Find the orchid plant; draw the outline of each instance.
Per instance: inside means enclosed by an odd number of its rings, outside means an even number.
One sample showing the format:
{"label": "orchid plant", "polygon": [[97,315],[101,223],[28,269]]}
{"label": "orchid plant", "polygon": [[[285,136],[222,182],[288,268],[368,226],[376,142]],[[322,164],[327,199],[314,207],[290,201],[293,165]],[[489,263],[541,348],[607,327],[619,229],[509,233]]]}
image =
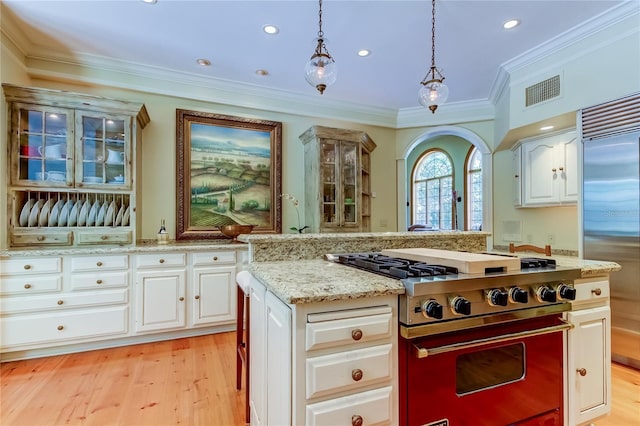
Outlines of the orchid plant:
{"label": "orchid plant", "polygon": [[280,194],[280,197],[291,201],[296,210],[297,219],[298,227],[290,227],[289,229],[293,231],[295,231],[299,233],[303,233],[304,230],[308,228],[308,226],[304,226],[304,227],[301,226],[299,210],[299,202],[297,198],[292,195],[287,193],[282,193],[284,194]]}

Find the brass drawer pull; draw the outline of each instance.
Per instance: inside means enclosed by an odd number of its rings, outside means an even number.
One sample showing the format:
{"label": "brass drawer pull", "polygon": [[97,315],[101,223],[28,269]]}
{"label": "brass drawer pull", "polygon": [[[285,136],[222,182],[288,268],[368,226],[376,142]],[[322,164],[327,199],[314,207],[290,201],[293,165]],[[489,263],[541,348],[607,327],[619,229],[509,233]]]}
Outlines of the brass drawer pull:
{"label": "brass drawer pull", "polygon": [[214,261],[217,261],[218,259],[217,255],[216,257],[215,255],[213,258]]}
{"label": "brass drawer pull", "polygon": [[352,370],[352,379],[355,381],[360,381],[363,377],[363,373],[361,369],[356,369]]}
{"label": "brass drawer pull", "polygon": [[62,300],[58,300],[57,303],[59,305],[63,305],[64,301]]}
{"label": "brass drawer pull", "polygon": [[37,239],[37,241],[43,241],[45,240],[45,236],[38,236]]}
{"label": "brass drawer pull", "polygon": [[58,330],[60,331],[64,329],[64,326],[60,325],[58,325],[57,327],[57,331]]}
{"label": "brass drawer pull", "polygon": [[575,371],[581,375],[579,376],[583,376],[583,377],[587,375],[587,370],[584,368],[580,368]]}
{"label": "brass drawer pull", "polygon": [[101,240],[107,240],[108,238],[108,236],[106,235],[102,235],[101,238]]}
{"label": "brass drawer pull", "polygon": [[27,264],[25,266],[24,264],[24,269],[27,270],[31,269],[32,267],[31,265]]}
{"label": "brass drawer pull", "polygon": [[165,259],[160,259],[159,262],[161,264],[165,263]]}
{"label": "brass drawer pull", "polygon": [[95,264],[99,267],[103,266],[103,263],[100,261],[99,261]]}
{"label": "brass drawer pull", "polygon": [[353,340],[358,341],[363,337],[363,333],[361,329],[353,329],[351,335]]}
{"label": "brass drawer pull", "polygon": [[180,301],[184,301],[184,297],[180,297],[179,300]]}
{"label": "brass drawer pull", "polygon": [[599,296],[603,293],[602,292],[600,288],[596,288],[591,290],[591,293],[597,295],[595,296]]}
{"label": "brass drawer pull", "polygon": [[195,299],[198,300],[200,299],[200,296],[199,295],[195,295]]}
{"label": "brass drawer pull", "polygon": [[98,279],[96,282],[96,284],[100,285],[101,283],[102,285],[103,281],[102,279]]}
{"label": "brass drawer pull", "polygon": [[352,426],[362,426],[363,424],[363,420],[362,416],[358,415],[353,415],[351,421]]}
{"label": "brass drawer pull", "polygon": [[26,289],[30,289],[32,287],[31,284],[27,283],[28,284],[24,284],[24,288]]}

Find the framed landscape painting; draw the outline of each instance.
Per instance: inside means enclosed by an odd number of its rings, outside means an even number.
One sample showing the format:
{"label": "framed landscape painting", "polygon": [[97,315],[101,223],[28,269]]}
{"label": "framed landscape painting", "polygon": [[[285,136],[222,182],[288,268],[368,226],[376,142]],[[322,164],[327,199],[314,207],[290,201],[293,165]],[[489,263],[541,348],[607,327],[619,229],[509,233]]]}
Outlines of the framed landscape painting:
{"label": "framed landscape painting", "polygon": [[281,233],[281,166],[282,122],[277,122],[176,109],[177,167],[177,214],[176,239],[201,239],[224,238],[217,226],[236,224],[254,225],[252,233]]}

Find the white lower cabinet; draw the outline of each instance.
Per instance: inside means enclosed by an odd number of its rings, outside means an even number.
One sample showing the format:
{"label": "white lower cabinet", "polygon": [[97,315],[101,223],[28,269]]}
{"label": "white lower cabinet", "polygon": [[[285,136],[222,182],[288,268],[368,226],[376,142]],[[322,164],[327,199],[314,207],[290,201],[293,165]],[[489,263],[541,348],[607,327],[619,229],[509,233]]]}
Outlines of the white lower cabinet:
{"label": "white lower cabinet", "polygon": [[236,313],[236,287],[235,278],[237,270],[236,263],[236,253],[232,251],[212,252],[194,253],[190,255],[191,275],[190,303],[189,307],[191,311],[190,324],[194,326],[213,325],[229,323],[235,323]]}
{"label": "white lower cabinet", "polygon": [[398,425],[397,343],[397,296],[382,296],[369,299],[346,300],[288,305],[281,301],[253,276],[250,281],[251,301],[251,339],[250,343],[251,377],[250,397],[251,413],[251,425],[277,426],[296,425],[324,426],[345,425]]}
{"label": "white lower cabinet", "polygon": [[172,269],[168,270],[136,272],[136,332],[156,331],[182,328],[186,325],[185,306],[186,273],[185,269]]}
{"label": "white lower cabinet", "polygon": [[574,328],[568,332],[568,350],[571,355],[568,360],[568,383],[570,396],[569,405],[569,425],[583,424],[608,413],[610,409],[611,400],[610,355],[610,306],[605,306],[571,312],[567,315]]}

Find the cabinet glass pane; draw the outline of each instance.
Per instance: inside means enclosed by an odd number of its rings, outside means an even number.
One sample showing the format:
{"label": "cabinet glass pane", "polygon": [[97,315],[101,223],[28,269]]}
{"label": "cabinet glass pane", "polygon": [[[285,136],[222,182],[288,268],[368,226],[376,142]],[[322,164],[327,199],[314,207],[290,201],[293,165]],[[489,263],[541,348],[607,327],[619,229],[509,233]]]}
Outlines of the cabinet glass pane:
{"label": "cabinet glass pane", "polygon": [[19,114],[20,119],[19,134],[19,146],[18,179],[23,180],[45,181],[50,180],[65,182],[66,178],[66,165],[67,149],[66,138],[67,132],[66,125],[67,119],[66,114],[34,110],[20,109]]}
{"label": "cabinet glass pane", "polygon": [[105,183],[120,184],[124,183],[125,166],[126,162],[125,153],[125,121],[102,117],[85,117],[81,118],[83,123],[82,150],[82,179],[84,183],[93,184],[100,184]]}

